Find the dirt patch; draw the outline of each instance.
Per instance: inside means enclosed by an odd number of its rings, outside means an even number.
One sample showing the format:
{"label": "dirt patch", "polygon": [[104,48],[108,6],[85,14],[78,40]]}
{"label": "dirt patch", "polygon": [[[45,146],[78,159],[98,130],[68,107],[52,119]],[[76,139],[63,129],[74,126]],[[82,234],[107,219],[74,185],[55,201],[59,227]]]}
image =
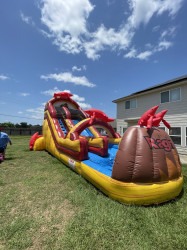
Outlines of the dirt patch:
{"label": "dirt patch", "polygon": [[[43,222],[38,229],[33,238],[33,246],[27,249],[29,250],[34,249],[34,250],[45,249],[46,243],[48,241],[53,241],[53,245],[55,245],[55,241],[59,239],[59,237],[62,237],[66,227],[68,223],[74,216],[76,212],[74,207],[72,206],[68,200],[64,200],[64,202],[59,206],[51,205],[53,206],[49,207],[44,211],[40,213],[35,214],[34,216],[38,217],[41,219],[42,217]],[[51,237],[51,239],[48,238]]]}

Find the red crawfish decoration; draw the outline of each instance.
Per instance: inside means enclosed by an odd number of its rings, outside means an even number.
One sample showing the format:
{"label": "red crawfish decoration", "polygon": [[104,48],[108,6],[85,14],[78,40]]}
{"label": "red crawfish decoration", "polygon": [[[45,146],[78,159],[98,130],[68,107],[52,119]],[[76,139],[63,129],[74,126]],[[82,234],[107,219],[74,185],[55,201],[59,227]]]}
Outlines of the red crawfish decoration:
{"label": "red crawfish decoration", "polygon": [[168,110],[164,110],[156,114],[155,114],[159,106],[157,106],[159,105],[155,106],[145,112],[140,118],[138,122],[138,125],[143,126],[145,126],[150,129],[151,128],[154,126],[157,127],[159,126],[161,121],[162,121],[167,128],[170,129],[171,126],[170,125],[167,121],[163,119],[164,116]]}
{"label": "red crawfish decoration", "polygon": [[101,120],[105,122],[110,122],[114,121],[114,119],[109,117],[103,112],[101,110],[95,109],[88,109],[90,110],[85,110],[85,112],[89,115],[91,119],[90,121],[90,125],[92,124],[94,119],[96,118]]}

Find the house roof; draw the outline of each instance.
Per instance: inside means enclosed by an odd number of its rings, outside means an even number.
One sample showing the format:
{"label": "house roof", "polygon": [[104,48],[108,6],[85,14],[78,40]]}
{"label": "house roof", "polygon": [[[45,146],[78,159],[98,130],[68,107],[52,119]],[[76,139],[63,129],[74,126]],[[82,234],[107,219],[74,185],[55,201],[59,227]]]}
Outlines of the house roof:
{"label": "house roof", "polygon": [[164,82],[165,83],[155,85],[149,88],[147,88],[137,92],[135,92],[127,96],[122,97],[114,100],[112,102],[116,103],[122,101],[127,98],[130,98],[136,95],[142,94],[149,91],[164,87],[171,85],[173,85],[182,81],[187,80],[187,75],[185,75],[180,77]]}

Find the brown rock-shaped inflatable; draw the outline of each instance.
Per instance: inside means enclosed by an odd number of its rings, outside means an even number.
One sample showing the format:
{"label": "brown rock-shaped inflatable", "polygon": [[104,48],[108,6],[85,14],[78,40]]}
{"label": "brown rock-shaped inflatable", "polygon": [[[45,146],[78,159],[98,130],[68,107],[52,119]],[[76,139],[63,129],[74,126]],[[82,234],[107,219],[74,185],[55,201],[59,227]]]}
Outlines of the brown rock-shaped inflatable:
{"label": "brown rock-shaped inflatable", "polygon": [[145,127],[135,126],[128,128],[123,137],[119,146],[119,149],[116,155],[113,167],[112,178],[122,181],[126,182],[143,183],[150,183],[165,182],[171,180],[178,179],[181,175],[181,165],[178,153],[174,144],[168,134],[163,130],[157,127],[153,127],[149,129]]}

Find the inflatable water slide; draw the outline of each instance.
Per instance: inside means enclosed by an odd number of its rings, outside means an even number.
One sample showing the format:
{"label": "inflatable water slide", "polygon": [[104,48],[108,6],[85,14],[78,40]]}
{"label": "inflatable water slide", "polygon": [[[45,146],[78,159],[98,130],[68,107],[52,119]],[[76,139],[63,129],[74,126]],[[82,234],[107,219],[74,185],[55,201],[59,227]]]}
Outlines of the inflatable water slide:
{"label": "inflatable water slide", "polygon": [[66,92],[54,93],[54,97],[45,104],[44,117],[42,135],[36,133],[31,137],[29,145],[30,150],[45,150],[61,161],[66,165],[90,182],[97,188],[111,198],[123,203],[130,204],[144,205],[157,204],[170,200],[178,196],[182,190],[183,182],[180,160],[176,148],[168,134],[158,127],[161,121],[167,126],[170,125],[162,118],[166,112],[165,110],[155,115],[158,105],[145,112],[139,121],[137,126],[129,127],[122,138],[114,130],[110,124],[113,119],[109,118],[105,113],[97,109],[83,110],[72,98],[72,94]]}

